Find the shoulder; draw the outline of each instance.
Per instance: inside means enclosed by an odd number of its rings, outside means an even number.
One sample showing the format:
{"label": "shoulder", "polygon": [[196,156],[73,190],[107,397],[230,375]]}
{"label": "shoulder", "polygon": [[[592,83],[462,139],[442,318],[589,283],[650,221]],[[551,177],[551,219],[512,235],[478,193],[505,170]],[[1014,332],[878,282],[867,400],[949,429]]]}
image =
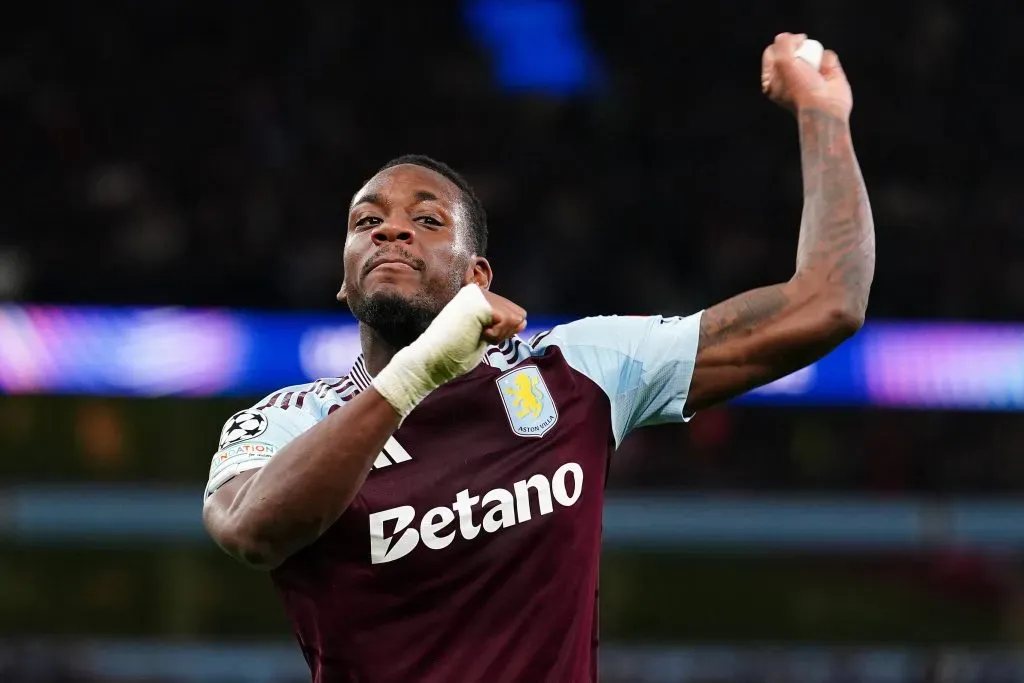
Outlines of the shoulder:
{"label": "shoulder", "polygon": [[294,437],[328,415],[332,406],[338,405],[354,397],[360,391],[355,382],[346,377],[336,378],[322,378],[312,382],[283,387],[266,395],[251,406],[233,414],[225,421],[220,437],[219,448],[223,449],[236,443],[270,437],[275,432]]}
{"label": "shoulder", "polygon": [[557,325],[535,335],[528,342],[536,352],[552,346],[564,347],[584,345],[613,347],[619,345],[628,338],[629,334],[640,332],[654,324],[660,316],[627,316],[608,315],[588,317]]}
{"label": "shoulder", "polygon": [[542,354],[552,348],[557,348],[569,366],[590,379],[606,393],[611,403],[613,431],[617,445],[635,428],[658,423],[685,420],[683,409],[695,365],[702,311],[688,316],[604,316],[585,318],[554,327],[533,337],[530,342],[533,354]]}
{"label": "shoulder", "polygon": [[557,347],[571,364],[618,364],[627,358],[634,357],[654,340],[664,335],[676,319],[659,316],[626,316],[609,315],[583,318],[555,326],[532,337],[529,343],[532,353],[536,355],[545,353],[550,348]]}
{"label": "shoulder", "polygon": [[583,318],[557,325],[535,334],[527,340],[517,336],[487,348],[484,359],[485,364],[500,370],[510,369],[527,359],[545,354],[553,347],[558,347],[571,365],[580,355],[613,353],[620,355],[635,347],[637,343],[649,334],[652,328],[676,319],[659,316],[621,316],[609,315]]}
{"label": "shoulder", "polygon": [[570,367],[593,380],[607,393],[614,394],[617,379],[633,345],[631,340],[637,336],[637,331],[645,319],[626,316],[594,316],[556,325],[531,337],[527,344],[530,354],[536,357],[545,355],[556,349]]}
{"label": "shoulder", "polygon": [[702,315],[702,311],[686,316],[638,315],[619,316],[613,315],[587,317],[556,326],[531,338],[529,344],[536,354],[551,346],[568,347],[580,347],[631,354],[647,346],[665,341],[672,342],[693,336],[698,332]]}
{"label": "shoulder", "polygon": [[274,410],[288,412],[309,412],[329,402],[339,400],[348,400],[360,390],[354,379],[347,377],[322,378],[310,383],[287,386],[270,393],[254,405],[252,409],[265,410]]}
{"label": "shoulder", "polygon": [[701,312],[687,316],[597,316],[580,319],[556,326],[531,338],[529,345],[532,354],[540,355],[556,347],[570,366],[589,377],[611,394],[634,390],[661,380],[666,372],[690,376],[698,343]]}

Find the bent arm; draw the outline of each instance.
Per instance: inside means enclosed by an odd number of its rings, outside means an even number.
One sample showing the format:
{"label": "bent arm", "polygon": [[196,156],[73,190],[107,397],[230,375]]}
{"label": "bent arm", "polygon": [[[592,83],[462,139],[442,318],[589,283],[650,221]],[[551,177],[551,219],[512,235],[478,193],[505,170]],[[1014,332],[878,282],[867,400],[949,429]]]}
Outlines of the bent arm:
{"label": "bent arm", "polygon": [[350,400],[346,405],[294,439],[262,467],[236,477],[215,491],[205,502],[203,515],[205,526],[215,541],[232,556],[254,568],[273,569],[296,552],[319,538],[343,513],[358,493],[374,459],[400,424],[396,410],[372,387]]}
{"label": "bent arm", "polygon": [[786,283],[752,290],[707,309],[702,318],[694,373],[687,399],[686,412],[694,412],[770,382],[818,360],[860,329],[864,321],[875,262],[874,226],[868,196],[853,147],[848,120],[823,111],[807,110],[798,112],[804,192],[804,202],[795,275]]}

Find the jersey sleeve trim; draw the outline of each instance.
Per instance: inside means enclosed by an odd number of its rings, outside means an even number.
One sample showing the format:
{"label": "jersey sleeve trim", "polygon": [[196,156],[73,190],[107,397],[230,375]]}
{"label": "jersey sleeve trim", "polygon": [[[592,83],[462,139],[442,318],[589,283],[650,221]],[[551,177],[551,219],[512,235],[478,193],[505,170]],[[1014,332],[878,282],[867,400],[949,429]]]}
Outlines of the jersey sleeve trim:
{"label": "jersey sleeve trim", "polygon": [[206,498],[226,483],[243,472],[263,467],[269,460],[277,449],[269,444],[250,443],[237,445],[233,448],[238,449],[245,447],[252,449],[244,452],[237,452],[232,454],[231,450],[218,452],[214,457],[209,480],[206,489]]}
{"label": "jersey sleeve trim", "polygon": [[317,421],[322,404],[316,392],[324,382],[287,387],[266,397],[252,407],[239,411],[227,420],[221,432],[219,448],[213,456],[205,493],[207,497],[240,473],[264,466],[282,448]]}

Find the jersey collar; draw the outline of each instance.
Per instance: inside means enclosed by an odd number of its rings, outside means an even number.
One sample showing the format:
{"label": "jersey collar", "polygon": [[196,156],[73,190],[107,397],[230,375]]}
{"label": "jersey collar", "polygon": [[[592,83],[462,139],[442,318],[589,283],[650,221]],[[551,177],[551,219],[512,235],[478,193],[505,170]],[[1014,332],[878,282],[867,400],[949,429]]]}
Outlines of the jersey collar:
{"label": "jersey collar", "polygon": [[371,386],[372,378],[366,367],[364,356],[360,353],[353,365],[350,371],[349,375],[352,380],[361,391],[365,390]]}

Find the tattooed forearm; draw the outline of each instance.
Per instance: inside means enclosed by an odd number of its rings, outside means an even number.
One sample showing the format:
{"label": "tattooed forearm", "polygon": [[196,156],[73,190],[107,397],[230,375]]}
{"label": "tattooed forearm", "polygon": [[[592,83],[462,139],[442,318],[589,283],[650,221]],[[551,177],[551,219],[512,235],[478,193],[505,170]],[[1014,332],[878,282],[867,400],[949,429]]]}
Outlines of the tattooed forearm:
{"label": "tattooed forearm", "polygon": [[747,292],[707,309],[702,316],[696,364],[687,401],[687,410],[699,410],[772,381],[816,361],[856,331],[863,320],[874,269],[874,232],[870,207],[846,120],[821,111],[804,111],[799,114],[804,190],[804,203],[795,274],[788,282]]}
{"label": "tattooed forearm", "polygon": [[864,317],[874,271],[874,227],[847,120],[825,112],[809,111],[799,113],[802,166],[804,174],[804,208],[797,251],[797,268],[791,281],[746,292],[706,310],[701,317],[696,361],[686,402],[687,411],[698,411],[803,368],[837,346],[859,329]]}
{"label": "tattooed forearm", "polygon": [[824,289],[839,296],[844,309],[863,318],[873,277],[875,258],[873,221],[867,193],[854,150],[848,122],[834,115],[819,111],[810,110],[799,112],[799,121],[804,191],[804,206],[798,246],[797,270]]}
{"label": "tattooed forearm", "polygon": [[782,313],[790,302],[789,298],[781,285],[776,285],[752,290],[727,300],[707,310],[702,318],[698,348],[704,351],[740,336],[751,334],[761,325]]}

